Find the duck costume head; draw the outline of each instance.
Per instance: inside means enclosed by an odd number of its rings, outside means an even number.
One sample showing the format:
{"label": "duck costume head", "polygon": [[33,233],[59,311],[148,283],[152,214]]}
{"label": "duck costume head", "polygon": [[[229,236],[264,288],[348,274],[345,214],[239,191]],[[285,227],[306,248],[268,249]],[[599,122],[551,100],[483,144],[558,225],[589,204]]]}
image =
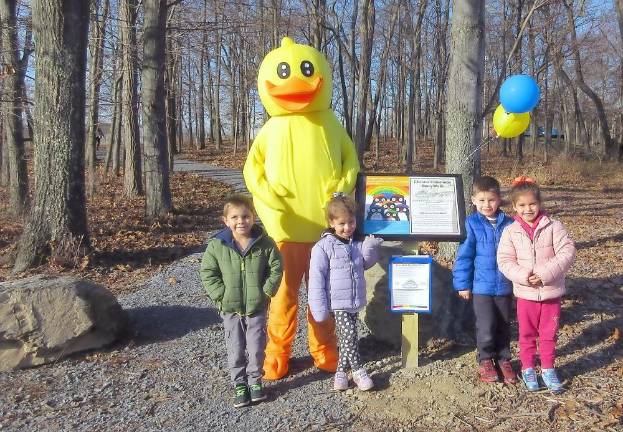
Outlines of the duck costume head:
{"label": "duck costume head", "polygon": [[258,90],[261,101],[270,116],[275,116],[328,110],[330,106],[332,93],[332,81],[330,67],[325,57],[317,50],[309,46],[294,43],[292,39],[286,37],[282,40],[281,47],[270,52],[262,61],[258,76]]}
{"label": "duck costume head", "polygon": [[[280,379],[287,374],[292,344],[296,333],[298,298],[301,281],[308,278],[311,248],[327,225],[324,207],[334,192],[352,193],[359,170],[358,158],[352,141],[330,107],[332,88],[331,70],[325,57],[312,47],[295,43],[292,39],[284,37],[279,48],[268,53],[261,63],[258,75],[258,89],[261,101],[271,117],[259,131],[251,147],[243,171],[246,184],[253,197],[257,212],[269,235],[275,240],[282,255],[284,274],[277,295],[271,300],[268,322],[268,340],[264,365],[264,378],[270,380]],[[337,365],[337,352],[333,321],[315,322],[307,310],[309,350],[317,367],[333,373]]]}

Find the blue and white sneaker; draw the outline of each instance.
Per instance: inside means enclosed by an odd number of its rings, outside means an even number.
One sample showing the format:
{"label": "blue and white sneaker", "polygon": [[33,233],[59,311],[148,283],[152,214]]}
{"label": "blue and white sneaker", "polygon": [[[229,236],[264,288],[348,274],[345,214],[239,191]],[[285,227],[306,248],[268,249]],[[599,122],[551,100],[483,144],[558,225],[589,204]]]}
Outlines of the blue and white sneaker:
{"label": "blue and white sneaker", "polygon": [[529,392],[538,391],[539,389],[539,385],[536,373],[534,368],[529,368],[522,371],[522,378]]}
{"label": "blue and white sneaker", "polygon": [[549,390],[554,393],[562,393],[564,390],[563,384],[560,381],[554,368],[550,368],[548,369],[542,369],[541,372],[542,379]]}

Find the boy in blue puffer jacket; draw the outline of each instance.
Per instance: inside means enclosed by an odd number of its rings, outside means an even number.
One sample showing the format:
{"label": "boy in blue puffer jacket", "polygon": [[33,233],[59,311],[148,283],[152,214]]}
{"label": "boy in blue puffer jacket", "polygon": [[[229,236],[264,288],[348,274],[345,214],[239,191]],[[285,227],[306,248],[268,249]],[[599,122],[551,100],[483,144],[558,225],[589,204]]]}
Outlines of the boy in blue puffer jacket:
{"label": "boy in blue puffer jacket", "polygon": [[512,384],[517,383],[517,377],[511,365],[510,338],[510,317],[512,301],[512,284],[498,269],[496,258],[498,246],[503,230],[514,221],[499,209],[501,202],[500,186],[497,180],[487,175],[475,180],[473,186],[472,201],[477,211],[466,219],[467,238],[459,245],[453,269],[453,286],[461,298],[468,300],[473,297],[473,306],[476,319],[476,338],[480,380],[486,382],[497,382],[499,378],[494,362],[495,361],[501,372],[505,383]]}

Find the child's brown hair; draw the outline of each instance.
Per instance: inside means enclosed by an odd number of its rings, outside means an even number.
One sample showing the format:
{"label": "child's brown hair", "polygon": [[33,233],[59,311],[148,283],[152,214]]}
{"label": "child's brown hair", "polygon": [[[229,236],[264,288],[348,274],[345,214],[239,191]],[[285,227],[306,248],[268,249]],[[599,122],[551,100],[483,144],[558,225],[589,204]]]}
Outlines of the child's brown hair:
{"label": "child's brown hair", "polygon": [[515,204],[519,197],[527,193],[531,193],[535,197],[538,202],[541,202],[541,196],[540,189],[538,185],[535,180],[529,177],[525,176],[521,176],[513,179],[510,195],[512,203]]}
{"label": "child's brown hair", "polygon": [[355,216],[356,212],[356,204],[354,200],[348,196],[340,192],[336,192],[327,204],[326,209],[326,215],[327,221],[330,221],[342,214],[347,214],[351,216]]}
{"label": "child's brown hair", "polygon": [[473,185],[472,195],[474,196],[481,192],[490,192],[494,193],[499,196],[501,195],[499,182],[494,178],[490,176],[483,176],[474,180]]}
{"label": "child's brown hair", "polygon": [[223,209],[223,217],[227,217],[228,212],[231,207],[243,207],[250,211],[254,215],[255,211],[252,199],[249,196],[241,194],[231,194],[226,198],[225,203]]}

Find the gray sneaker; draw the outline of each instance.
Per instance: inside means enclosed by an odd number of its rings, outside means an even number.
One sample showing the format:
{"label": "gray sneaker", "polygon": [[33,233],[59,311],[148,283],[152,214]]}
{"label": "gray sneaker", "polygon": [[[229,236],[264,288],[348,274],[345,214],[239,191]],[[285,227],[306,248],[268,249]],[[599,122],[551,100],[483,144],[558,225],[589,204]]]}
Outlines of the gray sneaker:
{"label": "gray sneaker", "polygon": [[248,387],[244,384],[238,384],[235,388],[235,392],[234,407],[237,408],[244,407],[249,405],[251,401]]}
{"label": "gray sneaker", "polygon": [[255,384],[251,384],[249,387],[250,393],[250,397],[252,402],[257,402],[265,400],[267,396],[263,391],[263,387],[261,383],[257,383]]}
{"label": "gray sneaker", "polygon": [[339,371],[335,373],[334,382],[334,390],[339,391],[347,390],[349,387],[348,377],[346,373]]}

